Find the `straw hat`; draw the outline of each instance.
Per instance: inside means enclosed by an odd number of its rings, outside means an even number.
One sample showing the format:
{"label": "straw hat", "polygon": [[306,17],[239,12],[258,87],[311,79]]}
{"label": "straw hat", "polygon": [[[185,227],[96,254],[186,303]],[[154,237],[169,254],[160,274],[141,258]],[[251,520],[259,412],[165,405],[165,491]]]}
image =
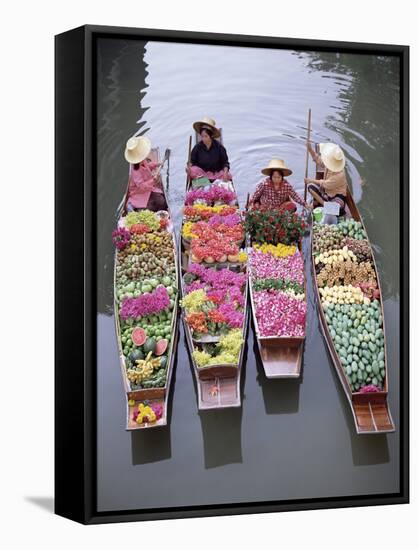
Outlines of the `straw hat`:
{"label": "straw hat", "polygon": [[344,169],[345,163],[345,157],[343,152],[341,148],[337,145],[333,143],[319,143],[321,158],[326,168],[333,172],[338,172]]}
{"label": "straw hat", "polygon": [[213,134],[213,137],[216,138],[220,137],[220,132],[218,128],[217,129],[215,120],[207,117],[203,117],[202,119],[193,123],[193,128],[194,128],[196,132],[200,133],[202,129],[205,129],[205,127],[211,130]]}
{"label": "straw hat", "polygon": [[127,141],[125,151],[125,158],[129,163],[133,164],[137,164],[146,159],[151,150],[151,141],[146,137],[143,136],[139,137],[132,137]]}
{"label": "straw hat", "polygon": [[288,176],[288,175],[292,174],[292,170],[286,167],[285,162],[281,159],[275,159],[275,158],[270,160],[268,166],[260,171],[265,175],[270,176],[272,171],[274,170],[278,170],[282,171],[284,176]]}

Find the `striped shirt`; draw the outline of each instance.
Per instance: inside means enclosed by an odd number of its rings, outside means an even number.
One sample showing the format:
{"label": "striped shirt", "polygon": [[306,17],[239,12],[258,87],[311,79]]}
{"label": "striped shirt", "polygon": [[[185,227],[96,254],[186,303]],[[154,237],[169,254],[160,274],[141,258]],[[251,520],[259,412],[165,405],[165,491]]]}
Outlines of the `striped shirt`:
{"label": "striped shirt", "polygon": [[279,190],[275,190],[272,180],[268,177],[258,185],[255,192],[251,198],[252,203],[258,202],[262,206],[274,209],[280,207],[284,202],[293,201],[301,205],[306,207],[308,206],[303,199],[294,189],[288,181],[284,179],[282,182]]}

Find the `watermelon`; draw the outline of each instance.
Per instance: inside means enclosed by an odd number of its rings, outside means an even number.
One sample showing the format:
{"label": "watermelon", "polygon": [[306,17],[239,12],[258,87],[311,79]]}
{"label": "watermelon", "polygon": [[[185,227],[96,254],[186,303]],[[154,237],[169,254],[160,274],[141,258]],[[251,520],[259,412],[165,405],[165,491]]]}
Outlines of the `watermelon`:
{"label": "watermelon", "polygon": [[168,340],[166,339],[161,339],[156,343],[155,350],[154,352],[156,356],[160,356],[160,355],[164,354],[167,349],[168,345]]}
{"label": "watermelon", "polygon": [[131,334],[131,338],[133,342],[136,346],[142,346],[146,341],[147,337],[146,333],[144,329],[139,327],[135,327]]}
{"label": "watermelon", "polygon": [[155,339],[150,337],[151,338],[147,338],[144,344],[144,351],[147,355],[150,351],[151,352],[154,354],[156,346],[156,341]]}
{"label": "watermelon", "polygon": [[135,349],[129,353],[129,358],[133,363],[138,360],[143,360],[145,357],[143,352],[139,349]]}
{"label": "watermelon", "polygon": [[160,357],[160,368],[164,369],[167,365],[167,356],[164,355]]}

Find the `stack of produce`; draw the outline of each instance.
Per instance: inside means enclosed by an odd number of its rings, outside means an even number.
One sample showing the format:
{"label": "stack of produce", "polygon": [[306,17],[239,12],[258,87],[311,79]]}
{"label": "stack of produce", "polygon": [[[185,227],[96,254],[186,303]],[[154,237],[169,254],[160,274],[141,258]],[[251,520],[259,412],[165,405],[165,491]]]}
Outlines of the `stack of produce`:
{"label": "stack of produce", "polygon": [[370,303],[355,304],[351,303],[340,304],[324,300],[323,307],[330,333],[352,391],[367,391],[383,389],[385,378],[385,357],[383,323],[381,312],[381,305],[379,300],[374,300]]}
{"label": "stack of produce", "polygon": [[333,226],[314,224],[313,231],[313,248],[317,283],[322,304],[329,330],[352,391],[362,393],[382,390],[385,383],[385,358],[383,324],[377,276],[372,260],[372,252],[362,224],[350,219],[341,221]]}
{"label": "stack of produce", "polygon": [[[173,234],[168,231],[167,218],[162,218],[147,209],[137,212],[132,212],[123,217],[118,229],[113,232],[113,241],[117,249],[115,280],[115,299],[118,304],[121,346],[125,361],[127,378],[131,391],[143,389],[165,387],[167,378],[168,352],[174,319],[173,314],[177,292],[176,271]],[[142,403],[143,408],[135,414],[137,422],[150,421],[143,418],[160,418],[158,410],[151,414],[146,404]]]}
{"label": "stack of produce", "polygon": [[182,237],[189,243],[191,260],[194,264],[204,262],[208,264],[225,263],[242,263],[246,261],[247,255],[239,249],[244,239],[244,229],[242,220],[237,208],[237,200],[234,191],[220,185],[214,185],[191,191],[187,194],[184,209],[184,221],[182,229]]}
{"label": "stack of produce", "polygon": [[305,337],[306,306],[304,284],[304,263],[302,255],[297,245],[305,231],[305,221],[296,213],[274,211],[263,209],[248,210],[246,217],[246,228],[251,238],[252,244],[249,254],[249,265],[252,284],[252,295],[259,336],[264,337]]}

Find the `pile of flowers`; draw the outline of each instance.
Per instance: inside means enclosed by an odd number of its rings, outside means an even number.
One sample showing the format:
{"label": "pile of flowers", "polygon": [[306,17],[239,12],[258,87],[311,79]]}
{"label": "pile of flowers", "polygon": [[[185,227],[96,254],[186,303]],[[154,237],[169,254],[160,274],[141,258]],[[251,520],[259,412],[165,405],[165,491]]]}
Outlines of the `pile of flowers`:
{"label": "pile of flowers", "polygon": [[120,310],[120,316],[122,320],[126,320],[130,318],[136,319],[148,315],[154,314],[164,310],[169,307],[170,302],[170,298],[166,287],[160,285],[154,292],[141,294],[141,295],[135,298],[123,298]]}
{"label": "pile of flowers", "polygon": [[[237,366],[243,342],[243,335],[245,316],[245,293],[247,277],[246,272],[236,272],[228,268],[220,269],[206,267],[201,263],[210,264],[244,264],[247,260],[247,253],[240,248],[245,236],[243,220],[239,212],[235,193],[222,186],[213,185],[208,187],[191,191],[187,194],[183,213],[184,217],[182,231],[183,238],[190,242],[190,265],[184,277],[184,297],[181,303],[184,310],[184,318],[194,337],[194,361],[198,367],[224,364]],[[218,344],[205,343],[204,335],[216,337]]]}
{"label": "pile of flowers", "polygon": [[208,220],[215,215],[226,216],[237,213],[238,207],[234,206],[224,205],[208,206],[200,204],[197,204],[193,206],[185,206],[183,211],[184,219],[194,221],[204,220]]}
{"label": "pile of flowers", "polygon": [[283,257],[290,256],[294,255],[297,249],[296,245],[290,245],[290,246],[280,243],[276,245],[265,243],[261,244],[253,244],[253,248],[265,254],[268,253],[275,257]]}
{"label": "pile of flowers", "polygon": [[219,216],[215,216],[207,222],[202,221],[196,222],[185,222],[182,229],[182,236],[188,240],[195,239],[200,239],[201,241],[205,241],[217,239],[228,239],[229,241],[242,242],[244,238],[244,229],[239,216],[234,215],[229,219],[233,218],[238,220],[234,225],[230,220],[230,224],[224,223],[217,223],[212,220],[215,218],[220,218],[224,221],[224,217]]}
{"label": "pile of flowers", "polygon": [[279,279],[283,280],[294,281],[300,285],[304,285],[304,261],[301,253],[297,248],[293,254],[282,257],[277,257],[269,253],[265,253],[252,247],[250,254],[250,271],[253,279]]}
{"label": "pile of flowers", "polygon": [[243,327],[244,319],[244,307],[245,303],[244,292],[246,281],[246,273],[237,273],[226,268],[219,270],[204,267],[198,264],[191,264],[184,277],[185,287],[185,296],[180,304],[184,308],[186,321],[193,333],[198,337],[205,334],[218,335],[226,332],[230,329]]}
{"label": "pile of flowers", "polygon": [[[148,402],[140,402],[137,407],[133,410],[132,417],[133,421],[139,424],[147,423],[151,423],[155,422],[161,418],[163,413],[163,408],[161,404],[157,403],[148,404]],[[129,406],[134,406],[136,401],[129,400]]]}
{"label": "pile of flowers", "polygon": [[226,334],[221,336],[220,341],[214,345],[206,345],[202,351],[197,349],[193,352],[193,357],[198,367],[206,367],[214,365],[238,365],[241,349],[244,342],[242,331],[241,329],[233,329]]}
{"label": "pile of flowers", "polygon": [[236,202],[236,197],[235,193],[226,188],[222,186],[217,185],[213,185],[208,189],[198,189],[190,191],[186,194],[185,205],[189,206],[194,205],[197,201],[198,204],[213,205],[214,203],[235,204]]}
{"label": "pile of flowers", "polygon": [[306,305],[303,297],[291,296],[284,292],[280,291],[259,291],[254,293],[254,302],[256,309],[256,316],[261,336],[300,337],[304,337],[305,333]]}
{"label": "pile of flowers", "polygon": [[[288,214],[284,215],[265,211],[246,217],[247,228],[252,231],[256,241],[250,250],[249,257],[249,267],[252,280],[252,294],[259,334],[263,337],[275,336],[280,337],[305,337],[306,305],[304,286],[304,263],[302,255],[295,243],[294,235],[299,236],[303,229],[303,225]],[[281,226],[287,219],[291,220],[292,228]]]}
{"label": "pile of flowers", "polygon": [[116,247],[118,250],[122,250],[128,246],[130,242],[131,236],[131,235],[130,231],[123,227],[117,229],[112,232],[112,239],[113,243]]}
{"label": "pile of flowers", "polygon": [[208,206],[204,204],[197,204],[196,200],[203,200],[206,196],[209,202],[215,202],[207,197],[209,197],[218,201],[227,200],[231,203],[236,203],[235,193],[215,184],[208,189],[193,190],[188,193],[184,210],[184,221],[182,229],[182,237],[190,242],[191,256],[192,262],[198,263],[203,262],[210,263],[238,263],[246,261],[247,255],[239,249],[244,237],[244,228],[242,220],[236,206],[222,205]]}
{"label": "pile of flowers", "polygon": [[299,241],[305,232],[306,224],[302,216],[294,212],[273,210],[258,207],[257,209],[251,209],[246,213],[245,224],[246,230],[250,235],[253,242],[260,243],[267,243],[276,244],[280,243],[291,244]]}

